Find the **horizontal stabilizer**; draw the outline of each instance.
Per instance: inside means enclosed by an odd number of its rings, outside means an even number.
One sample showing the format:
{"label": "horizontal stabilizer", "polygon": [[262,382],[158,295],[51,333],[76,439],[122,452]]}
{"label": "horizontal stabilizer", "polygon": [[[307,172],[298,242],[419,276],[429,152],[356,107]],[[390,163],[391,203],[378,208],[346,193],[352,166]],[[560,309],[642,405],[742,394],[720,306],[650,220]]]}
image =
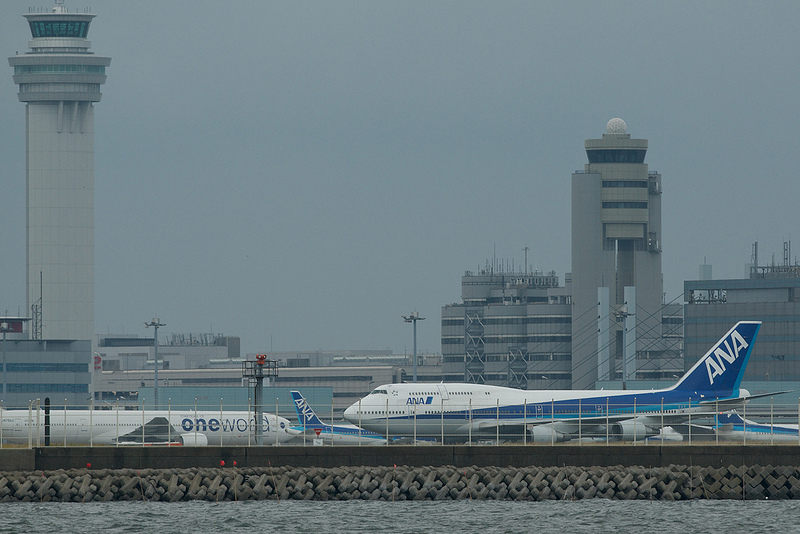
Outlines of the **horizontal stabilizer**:
{"label": "horizontal stabilizer", "polygon": [[719,407],[723,409],[723,411],[730,409],[730,406],[738,406],[751,400],[756,399],[779,395],[792,392],[790,391],[781,391],[779,392],[773,392],[754,395],[747,394],[739,397],[720,400],[709,400],[701,401],[699,405],[711,407]]}

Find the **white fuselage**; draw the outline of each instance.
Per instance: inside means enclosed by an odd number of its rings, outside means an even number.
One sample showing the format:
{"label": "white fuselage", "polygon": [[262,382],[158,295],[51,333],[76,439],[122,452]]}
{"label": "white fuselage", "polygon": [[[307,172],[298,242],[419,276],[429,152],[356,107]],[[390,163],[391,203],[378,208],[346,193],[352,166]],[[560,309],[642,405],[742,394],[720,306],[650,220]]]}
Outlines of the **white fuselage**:
{"label": "white fuselage", "polygon": [[744,419],[735,424],[726,424],[720,425],[715,428],[719,441],[742,443],[788,443],[799,444],[798,428],[798,424],[779,424],[761,423]]}
{"label": "white fuselage", "polygon": [[[44,410],[3,410],[0,414],[0,440],[9,443],[29,443],[35,446],[44,444],[47,434],[52,445],[101,445],[178,442],[181,437],[189,437],[192,443],[214,445],[257,445],[255,417],[252,412],[188,410],[159,411],[101,410],[50,410],[48,426]],[[263,413],[263,445],[280,444],[296,436],[287,419],[271,414]],[[154,427],[158,430],[156,435],[150,429],[142,433],[142,428]]]}
{"label": "white fuselage", "polygon": [[[578,410],[587,421],[609,414],[619,413],[621,403],[638,396],[642,401],[636,415],[645,416],[660,412],[661,406],[655,401],[663,391],[645,390],[641,391],[623,390],[607,391],[585,390],[550,390],[528,391],[489,385],[453,383],[384,384],[345,410],[345,419],[368,430],[396,436],[463,436],[482,431],[491,434],[498,427],[514,424],[556,424],[565,417],[578,418]],[[699,409],[687,403],[679,407],[671,406],[667,410],[672,413],[685,413]],[[570,403],[570,409],[563,408],[565,403]]]}
{"label": "white fuselage", "polygon": [[[301,426],[293,427],[302,434],[296,438],[293,443],[304,443],[313,442],[314,439],[321,439],[323,444],[359,446],[372,445],[385,445],[387,440],[381,435],[358,427],[354,425],[343,425],[339,424],[335,425],[324,424],[322,425],[308,425],[305,429]],[[319,429],[319,435],[315,432]]]}

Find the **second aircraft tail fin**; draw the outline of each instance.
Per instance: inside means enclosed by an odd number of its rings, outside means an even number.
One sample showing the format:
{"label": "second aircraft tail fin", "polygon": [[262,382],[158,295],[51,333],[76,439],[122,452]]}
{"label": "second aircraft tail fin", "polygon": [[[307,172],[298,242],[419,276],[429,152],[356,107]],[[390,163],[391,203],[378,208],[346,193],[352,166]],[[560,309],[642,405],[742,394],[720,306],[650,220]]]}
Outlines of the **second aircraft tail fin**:
{"label": "second aircraft tail fin", "polygon": [[293,399],[300,424],[306,428],[321,427],[325,425],[318,417],[310,405],[299,391],[290,391]]}

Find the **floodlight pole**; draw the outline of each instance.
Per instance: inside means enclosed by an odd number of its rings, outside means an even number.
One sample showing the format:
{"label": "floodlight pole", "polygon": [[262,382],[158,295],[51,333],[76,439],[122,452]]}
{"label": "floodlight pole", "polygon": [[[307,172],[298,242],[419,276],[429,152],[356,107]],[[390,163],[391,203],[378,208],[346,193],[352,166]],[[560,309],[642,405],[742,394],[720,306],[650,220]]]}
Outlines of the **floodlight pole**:
{"label": "floodlight pole", "polygon": [[[165,324],[160,322],[159,318],[155,318],[150,323],[144,322],[146,327],[154,327],[154,358],[155,362],[154,379],[154,409],[159,410],[158,385],[158,328],[161,326],[165,326]],[[142,406],[143,410],[144,406]]]}
{"label": "floodlight pole", "polygon": [[263,369],[265,362],[265,355],[257,355],[256,364],[254,367],[254,377],[256,382],[255,387],[254,400],[255,422],[255,440],[257,445],[263,445],[263,405],[264,401],[263,396],[263,382],[264,374]]}
{"label": "floodlight pole", "polygon": [[413,323],[413,382],[416,383],[417,381],[417,321],[426,319],[424,317],[420,317],[418,312],[414,311],[408,316],[402,316],[405,322],[409,322]]}
{"label": "floodlight pole", "polygon": [[3,399],[7,401],[8,400],[7,391],[7,377],[6,354],[6,335],[11,329],[10,324],[6,322],[2,322],[0,325],[0,330],[3,334],[3,359],[2,363],[3,367]]}
{"label": "floodlight pole", "polygon": [[[263,384],[264,378],[277,377],[277,361],[266,359],[266,355],[257,353],[255,361],[247,361],[243,362],[243,377],[248,378],[248,382],[255,385],[254,400],[254,419],[255,441],[257,445],[263,445]],[[278,424],[277,403],[276,399],[276,425]],[[278,428],[276,426],[276,441]]]}

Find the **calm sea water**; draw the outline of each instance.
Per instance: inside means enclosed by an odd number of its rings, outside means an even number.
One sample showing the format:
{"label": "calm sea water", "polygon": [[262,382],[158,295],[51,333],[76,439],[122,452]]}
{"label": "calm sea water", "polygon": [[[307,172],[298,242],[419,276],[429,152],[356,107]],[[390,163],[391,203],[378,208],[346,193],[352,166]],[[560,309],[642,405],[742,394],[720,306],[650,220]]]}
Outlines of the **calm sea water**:
{"label": "calm sea water", "polygon": [[257,501],[216,503],[198,502],[179,503],[133,502],[74,504],[70,503],[10,503],[0,505],[0,532],[80,532],[125,533],[152,532],[167,533],[256,532],[301,533],[355,532],[415,533],[484,532],[517,533],[638,533],[648,532],[671,533],[712,532],[717,533],[800,532],[800,501],[702,501],[680,502],[616,501],[593,499],[573,502],[503,502],[481,501],[403,502],[374,502],[358,501],[338,502]]}

